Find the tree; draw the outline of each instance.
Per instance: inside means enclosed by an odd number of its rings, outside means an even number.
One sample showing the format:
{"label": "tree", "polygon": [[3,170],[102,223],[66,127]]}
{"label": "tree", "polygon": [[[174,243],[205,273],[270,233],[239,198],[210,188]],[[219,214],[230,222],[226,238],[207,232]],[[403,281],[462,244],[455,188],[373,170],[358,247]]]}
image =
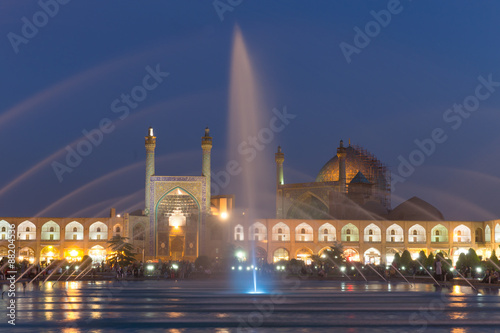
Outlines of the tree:
{"label": "tree", "polygon": [[459,258],[456,263],[456,267],[459,271],[462,267],[467,265],[467,259],[465,253],[461,253],[459,256]]}
{"label": "tree", "polygon": [[412,262],[412,258],[410,252],[407,250],[405,250],[402,255],[401,257],[400,264],[403,267],[407,268],[409,267],[411,262]]}
{"label": "tree", "polygon": [[90,256],[86,255],[85,254],[82,258],[81,263],[79,268],[82,270],[83,270],[89,267],[92,263],[92,258]]}
{"label": "tree", "polygon": [[472,268],[475,268],[481,264],[481,261],[477,255],[476,251],[474,249],[470,248],[466,256],[467,260],[467,264]]}
{"label": "tree", "polygon": [[401,257],[399,253],[396,253],[394,257],[393,261],[392,265],[393,263],[396,267],[400,266],[401,262]]}
{"label": "tree", "polygon": [[424,251],[422,249],[419,253],[418,259],[423,265],[427,259],[427,257]]}
{"label": "tree", "polygon": [[346,260],[344,253],[344,249],[342,244],[338,242],[334,242],[334,246],[329,246],[331,247],[322,253],[326,255],[326,259],[330,261],[333,261],[338,264],[345,262]]}
{"label": "tree", "polygon": [[490,258],[491,261],[498,266],[500,266],[500,263],[498,257],[497,258],[495,250],[493,250],[491,255]]}
{"label": "tree", "polygon": [[117,264],[122,267],[126,266],[136,261],[134,257],[134,249],[133,245],[127,242],[128,238],[126,237],[121,237],[120,235],[116,235],[107,242],[111,249],[111,253],[107,259],[110,265],[114,265]]}
{"label": "tree", "polygon": [[427,269],[432,268],[433,268],[435,260],[434,255],[431,253],[430,253],[425,262],[426,263],[423,263],[424,265]]}

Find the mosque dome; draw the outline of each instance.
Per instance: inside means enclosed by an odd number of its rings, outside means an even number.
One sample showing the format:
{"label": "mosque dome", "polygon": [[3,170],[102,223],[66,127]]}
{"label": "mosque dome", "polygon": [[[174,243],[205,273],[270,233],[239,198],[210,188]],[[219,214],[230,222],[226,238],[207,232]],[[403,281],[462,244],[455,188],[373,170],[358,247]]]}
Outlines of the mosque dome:
{"label": "mosque dome", "polygon": [[442,214],[437,208],[425,201],[417,197],[413,197],[397,206],[396,208],[389,213],[389,220],[399,220],[422,221],[440,221],[444,220],[444,216]]}
{"label": "mosque dome", "polygon": [[[378,185],[379,188],[385,188],[387,182],[386,179],[386,169],[380,161],[372,154],[360,147],[349,145],[346,149],[346,183],[349,184],[360,171],[370,183]],[[316,178],[316,182],[320,182],[339,181],[339,164],[337,155],[335,155],[322,167]]]}

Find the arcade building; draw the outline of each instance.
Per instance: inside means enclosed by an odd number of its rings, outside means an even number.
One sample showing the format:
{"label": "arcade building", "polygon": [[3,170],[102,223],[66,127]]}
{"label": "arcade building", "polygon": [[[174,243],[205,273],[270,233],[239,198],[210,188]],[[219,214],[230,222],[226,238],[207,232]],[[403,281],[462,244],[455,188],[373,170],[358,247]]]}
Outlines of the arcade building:
{"label": "arcade building", "polygon": [[201,176],[161,176],[156,174],[155,165],[156,138],[151,127],[145,139],[146,156],[145,181],[145,204],[143,210],[119,214],[111,207],[109,217],[93,218],[70,217],[64,218],[38,217],[0,217],[0,258],[8,255],[8,233],[12,223],[16,226],[16,253],[20,261],[26,260],[32,263],[46,263],[56,259],[79,260],[87,254],[96,262],[104,261],[109,251],[107,241],[116,235],[128,237],[135,249],[137,260],[194,260],[201,255],[217,258],[235,254],[242,260],[250,260],[252,255],[259,261],[275,262],[294,258],[310,263],[312,255],[319,255],[337,242],[341,243],[349,260],[379,264],[392,262],[394,255],[407,250],[415,257],[422,250],[428,254],[443,251],[455,262],[460,254],[473,247],[481,258],[489,258],[494,249],[500,254],[500,220],[482,221],[450,221],[434,206],[414,196],[393,209],[391,205],[389,173],[386,166],[373,155],[361,147],[340,142],[335,154],[320,170],[315,182],[287,184],[283,172],[284,154],[280,146],[275,154],[276,168],[276,216],[252,220],[234,209],[234,195],[210,196],[212,138],[207,127],[201,140],[202,156]]}

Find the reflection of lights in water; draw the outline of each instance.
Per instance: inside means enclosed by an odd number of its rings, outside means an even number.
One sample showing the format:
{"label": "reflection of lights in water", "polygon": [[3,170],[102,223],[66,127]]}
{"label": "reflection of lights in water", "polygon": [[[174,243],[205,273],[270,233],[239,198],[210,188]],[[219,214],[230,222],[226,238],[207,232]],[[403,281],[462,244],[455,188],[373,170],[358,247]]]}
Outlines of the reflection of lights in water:
{"label": "reflection of lights in water", "polygon": [[102,312],[98,311],[92,311],[90,314],[91,318],[94,319],[101,319],[102,317]]}
{"label": "reflection of lights in water", "polygon": [[468,313],[464,312],[450,312],[449,314],[448,312],[449,319],[453,320],[468,319]]}
{"label": "reflection of lights in water", "polygon": [[77,311],[67,311],[65,312],[66,316],[66,319],[70,321],[74,321],[80,319],[80,313]]}
{"label": "reflection of lights in water", "polygon": [[[52,311],[44,311],[45,318],[47,321],[51,321],[53,318],[53,313]],[[45,309],[47,310],[47,308]]]}
{"label": "reflection of lights in water", "polygon": [[464,295],[464,294],[461,290],[461,286],[459,285],[454,285],[453,288],[451,295]]}
{"label": "reflection of lights in water", "polygon": [[185,313],[181,312],[168,312],[167,315],[167,317],[172,318],[180,318],[185,316]]}
{"label": "reflection of lights in water", "polygon": [[216,318],[227,318],[230,316],[226,313],[218,313],[217,315],[216,313]]}
{"label": "reflection of lights in water", "polygon": [[451,328],[453,329],[449,332],[452,333],[465,333],[468,331],[464,328]]}
{"label": "reflection of lights in water", "polygon": [[170,329],[166,332],[173,333],[182,333],[182,331],[178,329],[173,328],[171,329]]}

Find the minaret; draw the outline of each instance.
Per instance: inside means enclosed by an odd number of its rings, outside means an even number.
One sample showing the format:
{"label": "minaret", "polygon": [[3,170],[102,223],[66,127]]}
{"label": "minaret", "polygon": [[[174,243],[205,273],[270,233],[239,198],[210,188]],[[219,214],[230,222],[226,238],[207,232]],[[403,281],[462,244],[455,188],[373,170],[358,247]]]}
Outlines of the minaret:
{"label": "minaret", "polygon": [[203,153],[202,158],[202,175],[206,177],[206,213],[208,214],[210,213],[211,203],[210,201],[211,197],[211,159],[212,139],[209,135],[209,129],[208,126],[205,130],[205,135],[202,139],[201,145]]}
{"label": "minaret", "polygon": [[276,197],[276,218],[282,218],[282,199],[283,201],[282,194],[282,190],[280,190],[280,185],[284,185],[284,175],[283,170],[284,154],[281,150],[281,146],[278,146],[278,149],[276,154],[275,152],[275,156],[277,175],[276,184],[277,188]]}
{"label": "minaret", "polygon": [[277,180],[277,186],[285,184],[284,183],[283,165],[284,159],[284,153],[282,153],[281,148],[281,146],[278,146],[277,154],[276,152],[275,154],[275,158],[277,169],[277,177],[276,182]]}
{"label": "minaret", "polygon": [[145,185],[145,215],[149,215],[150,195],[150,179],[155,173],[155,156],[156,138],[153,134],[153,128],[149,126],[148,134],[145,138],[146,158],[146,162]]}
{"label": "minaret", "polygon": [[340,145],[338,149],[337,147],[337,154],[339,165],[339,177],[340,189],[341,193],[346,193],[346,149],[343,145],[343,140],[340,140]]}

